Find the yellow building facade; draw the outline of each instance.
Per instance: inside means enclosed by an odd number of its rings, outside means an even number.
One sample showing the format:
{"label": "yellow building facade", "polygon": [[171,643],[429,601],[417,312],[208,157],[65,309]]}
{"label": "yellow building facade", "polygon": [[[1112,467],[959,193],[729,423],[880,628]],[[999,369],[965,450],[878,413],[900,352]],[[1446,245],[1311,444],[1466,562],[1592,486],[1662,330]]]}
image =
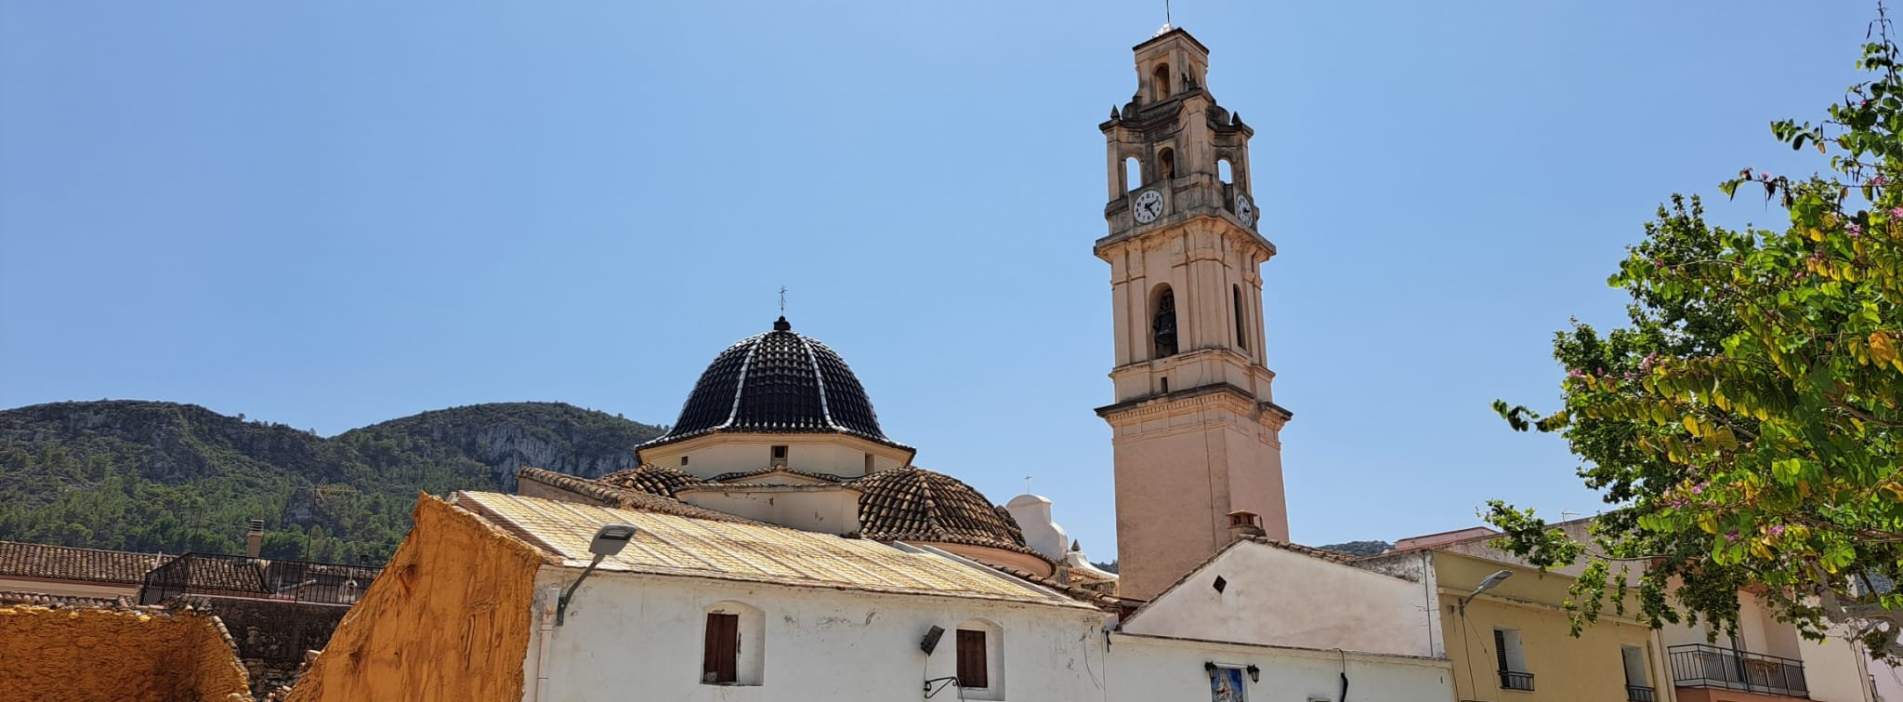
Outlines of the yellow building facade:
{"label": "yellow building facade", "polygon": [[1675,702],[1666,655],[1657,633],[1638,621],[1609,610],[1575,638],[1565,606],[1573,578],[1562,573],[1542,572],[1513,560],[1457,551],[1458,543],[1396,551],[1366,559],[1358,565],[1422,583],[1424,635],[1433,640],[1436,652],[1452,661],[1456,700],[1463,702]]}
{"label": "yellow building facade", "polygon": [[[1639,622],[1608,611],[1574,638],[1565,604],[1573,577],[1452,552],[1437,552],[1432,559],[1440,604],[1440,622],[1447,655],[1454,663],[1457,697],[1461,700],[1578,702],[1620,700],[1659,702],[1674,699],[1668,676],[1664,652],[1654,631]],[[1467,599],[1489,575],[1504,570],[1514,574],[1485,592]]]}

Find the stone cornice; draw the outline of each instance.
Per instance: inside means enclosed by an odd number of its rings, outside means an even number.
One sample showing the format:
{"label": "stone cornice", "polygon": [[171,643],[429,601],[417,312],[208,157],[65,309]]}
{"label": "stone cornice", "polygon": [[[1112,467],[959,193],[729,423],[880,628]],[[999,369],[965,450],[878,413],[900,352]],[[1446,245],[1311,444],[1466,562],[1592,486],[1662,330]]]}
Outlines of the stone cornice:
{"label": "stone cornice", "polygon": [[1248,391],[1227,383],[1218,383],[1142,397],[1096,408],[1095,413],[1109,420],[1115,415],[1124,415],[1141,410],[1160,410],[1170,406],[1194,402],[1208,404],[1224,402],[1238,402],[1251,410],[1269,415],[1278,427],[1292,418],[1292,412],[1272,402],[1258,400]]}

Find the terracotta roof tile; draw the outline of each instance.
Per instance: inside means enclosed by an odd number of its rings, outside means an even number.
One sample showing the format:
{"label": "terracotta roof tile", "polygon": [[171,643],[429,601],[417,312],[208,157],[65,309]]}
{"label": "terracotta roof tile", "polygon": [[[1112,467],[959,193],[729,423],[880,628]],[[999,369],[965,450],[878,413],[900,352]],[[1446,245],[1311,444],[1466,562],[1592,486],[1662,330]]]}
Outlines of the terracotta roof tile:
{"label": "terracotta roof tile", "polygon": [[699,477],[671,467],[644,464],[638,467],[607,474],[597,479],[596,482],[618,488],[638,490],[642,492],[672,498],[681,488],[703,482]]}
{"label": "terracotta roof tile", "polygon": [[805,471],[790,468],[782,466],[777,466],[748,471],[737,471],[720,474],[705,480],[710,483],[720,483],[779,473],[811,478],[833,483],[840,483],[849,482],[854,479],[831,474]]}
{"label": "terracotta roof tile", "polygon": [[164,556],[153,554],[81,548],[17,542],[0,541],[0,576],[7,576],[57,580],[135,584],[142,583],[145,576]]}
{"label": "terracotta roof tile", "polygon": [[[710,520],[749,523],[746,519],[726,513],[694,506],[665,495],[651,493],[637,488],[617,486],[538,468],[524,467],[518,471],[517,479],[536,482],[595,500],[603,506],[624,508]],[[631,480],[629,484],[640,484]]]}
{"label": "terracotta roof tile", "polygon": [[187,591],[203,593],[208,592],[254,596],[270,595],[273,591],[267,586],[263,561],[249,558],[198,554],[187,554],[173,559],[153,570],[152,583],[170,588],[183,588]]}
{"label": "terracotta roof tile", "polygon": [[1120,611],[1123,602],[1120,598],[1108,595],[1075,585],[1060,584],[1053,579],[1036,575],[1024,570],[993,564],[984,564],[989,567],[1012,576],[1028,581],[1064,594],[1076,600],[1107,611],[1115,612]]}
{"label": "terracotta roof tile", "polygon": [[129,608],[135,606],[127,596],[103,597],[69,596],[27,592],[10,592],[0,592],[0,604],[25,604],[53,608]]}
{"label": "terracotta roof tile", "polygon": [[1024,544],[1022,533],[1015,521],[1005,510],[988,502],[981,493],[962,482],[943,474],[914,466],[896,470],[879,472],[850,483],[861,490],[859,513],[862,536],[876,540],[938,542],[991,547],[1038,555]]}

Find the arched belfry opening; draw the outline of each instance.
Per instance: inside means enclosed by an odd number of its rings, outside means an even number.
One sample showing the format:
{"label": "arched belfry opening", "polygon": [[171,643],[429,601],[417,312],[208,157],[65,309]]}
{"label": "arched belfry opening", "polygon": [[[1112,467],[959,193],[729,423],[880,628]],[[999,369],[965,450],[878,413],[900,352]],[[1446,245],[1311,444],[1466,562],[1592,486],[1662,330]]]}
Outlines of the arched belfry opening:
{"label": "arched belfry opening", "polygon": [[1177,177],[1175,157],[1173,149],[1166,147],[1159,151],[1158,158],[1159,178],[1164,181],[1168,181]]}
{"label": "arched belfry opening", "polygon": [[1158,286],[1153,296],[1151,325],[1153,354],[1153,358],[1162,358],[1174,355],[1178,352],[1178,329],[1174,294],[1168,284]]}
{"label": "arched belfry opening", "polygon": [[1127,157],[1124,163],[1124,182],[1126,191],[1135,191],[1143,185],[1143,169],[1140,161],[1134,157]]}
{"label": "arched belfry opening", "polygon": [[1229,159],[1223,158],[1218,160],[1218,177],[1220,182],[1224,184],[1234,184],[1234,178],[1233,167]]}
{"label": "arched belfry opening", "polygon": [[1167,100],[1171,95],[1170,69],[1167,63],[1160,63],[1154,69],[1152,75],[1152,83],[1153,93],[1157,101]]}

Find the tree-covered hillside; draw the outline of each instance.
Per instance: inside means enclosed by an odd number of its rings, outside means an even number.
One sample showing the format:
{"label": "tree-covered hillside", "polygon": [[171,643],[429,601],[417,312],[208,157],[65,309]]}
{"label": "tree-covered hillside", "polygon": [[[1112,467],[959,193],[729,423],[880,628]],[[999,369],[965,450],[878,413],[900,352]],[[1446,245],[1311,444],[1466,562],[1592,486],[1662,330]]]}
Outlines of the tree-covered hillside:
{"label": "tree-covered hillside", "polygon": [[266,556],[339,562],[382,561],[409,528],[409,510],[420,490],[437,494],[459,489],[513,489],[514,470],[527,464],[591,477],[634,465],[633,446],[660,433],[659,428],[560,403],[497,403],[437,410],[356,429],[328,439],[280,424],[224,416],[195,405],[139,401],[49,403],[0,412],[0,539],[141,551],[242,553],[242,534],[249,518],[267,521]]}

